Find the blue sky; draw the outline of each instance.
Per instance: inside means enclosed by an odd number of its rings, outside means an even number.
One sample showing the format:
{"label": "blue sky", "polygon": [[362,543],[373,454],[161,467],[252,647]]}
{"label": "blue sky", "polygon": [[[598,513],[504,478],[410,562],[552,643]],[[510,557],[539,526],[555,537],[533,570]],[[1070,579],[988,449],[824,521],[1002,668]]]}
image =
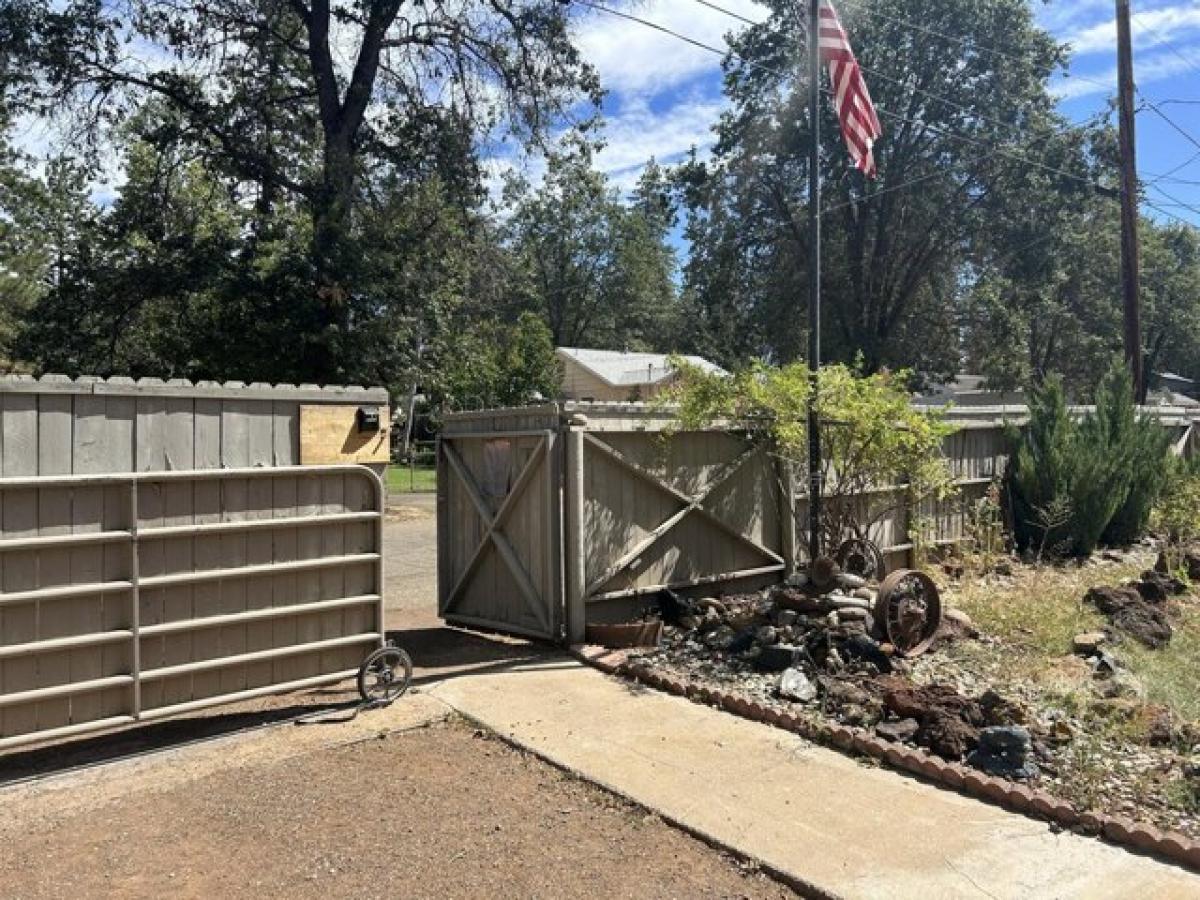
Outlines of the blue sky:
{"label": "blue sky", "polygon": [[[725,104],[721,95],[720,57],[635,23],[600,12],[586,12],[577,24],[578,41],[587,57],[596,65],[608,94],[605,103],[607,145],[596,161],[622,188],[633,183],[646,160],[652,156],[665,163],[679,160],[693,145],[703,150],[712,143],[711,127]],[[1200,226],[1200,1],[1185,0],[1133,0],[1134,75],[1142,98],[1155,103],[1187,136],[1148,107],[1137,115],[1138,164],[1149,201],[1162,210],[1144,207],[1146,214],[1165,220],[1168,213]],[[1055,0],[1036,4],[1037,21],[1059,40],[1075,48],[1068,75],[1053,82],[1063,115],[1081,121],[1105,109],[1116,88],[1114,0]],[[742,23],[691,0],[613,0],[606,5],[625,10],[711,45],[725,47],[724,36]],[[716,0],[719,6],[754,20],[765,18],[766,10],[751,0]]]}

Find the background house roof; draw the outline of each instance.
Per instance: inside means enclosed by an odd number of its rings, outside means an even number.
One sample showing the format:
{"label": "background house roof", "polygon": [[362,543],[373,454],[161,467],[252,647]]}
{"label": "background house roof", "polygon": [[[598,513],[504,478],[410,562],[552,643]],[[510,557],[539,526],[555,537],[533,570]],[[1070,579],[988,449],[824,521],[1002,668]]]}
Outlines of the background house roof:
{"label": "background house roof", "polygon": [[[656,384],[668,378],[673,371],[667,354],[597,350],[579,348],[559,347],[556,352],[565,359],[571,359],[611,386],[616,387],[650,384]],[[700,356],[682,356],[684,360],[707,372],[724,373],[723,369]]]}

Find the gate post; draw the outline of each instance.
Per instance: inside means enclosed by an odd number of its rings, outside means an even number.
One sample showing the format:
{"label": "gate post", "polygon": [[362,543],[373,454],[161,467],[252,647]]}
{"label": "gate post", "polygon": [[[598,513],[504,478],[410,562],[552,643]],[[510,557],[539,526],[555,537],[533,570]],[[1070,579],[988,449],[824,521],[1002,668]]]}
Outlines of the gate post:
{"label": "gate post", "polygon": [[794,574],[797,569],[796,502],[795,479],[793,461],[780,455],[777,459],[777,471],[781,487],[780,497],[782,554],[785,564],[784,577]]}
{"label": "gate post", "polygon": [[566,581],[566,632],[568,644],[580,644],[585,640],[586,618],[586,555],[584,541],[584,434],[587,424],[587,416],[577,413],[568,418],[566,433],[566,468],[564,516],[565,521]]}

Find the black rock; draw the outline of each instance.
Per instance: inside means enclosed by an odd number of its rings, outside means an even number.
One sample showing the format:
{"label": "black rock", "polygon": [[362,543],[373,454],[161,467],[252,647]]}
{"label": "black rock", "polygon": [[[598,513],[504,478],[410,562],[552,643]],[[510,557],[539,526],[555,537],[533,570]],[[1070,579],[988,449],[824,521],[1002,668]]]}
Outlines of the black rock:
{"label": "black rock", "polygon": [[761,671],[780,672],[790,667],[800,658],[802,653],[801,648],[786,644],[777,644],[769,646],[763,646],[760,653],[756,656],[753,662],[754,666]]}
{"label": "black rock", "polygon": [[755,629],[752,627],[747,627],[737,632],[737,633],[726,649],[731,653],[736,654],[742,653],[749,649],[754,644]]}

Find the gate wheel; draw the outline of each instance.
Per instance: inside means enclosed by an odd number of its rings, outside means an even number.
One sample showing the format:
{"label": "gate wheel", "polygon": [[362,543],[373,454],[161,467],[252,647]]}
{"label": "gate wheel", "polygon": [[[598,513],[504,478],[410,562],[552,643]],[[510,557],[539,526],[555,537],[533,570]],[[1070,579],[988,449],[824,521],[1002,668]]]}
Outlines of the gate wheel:
{"label": "gate wheel", "polygon": [[410,656],[399,647],[389,645],[378,649],[371,653],[361,665],[357,677],[357,684],[360,695],[365,703],[378,704],[388,704],[402,696],[410,686],[413,666]]}

